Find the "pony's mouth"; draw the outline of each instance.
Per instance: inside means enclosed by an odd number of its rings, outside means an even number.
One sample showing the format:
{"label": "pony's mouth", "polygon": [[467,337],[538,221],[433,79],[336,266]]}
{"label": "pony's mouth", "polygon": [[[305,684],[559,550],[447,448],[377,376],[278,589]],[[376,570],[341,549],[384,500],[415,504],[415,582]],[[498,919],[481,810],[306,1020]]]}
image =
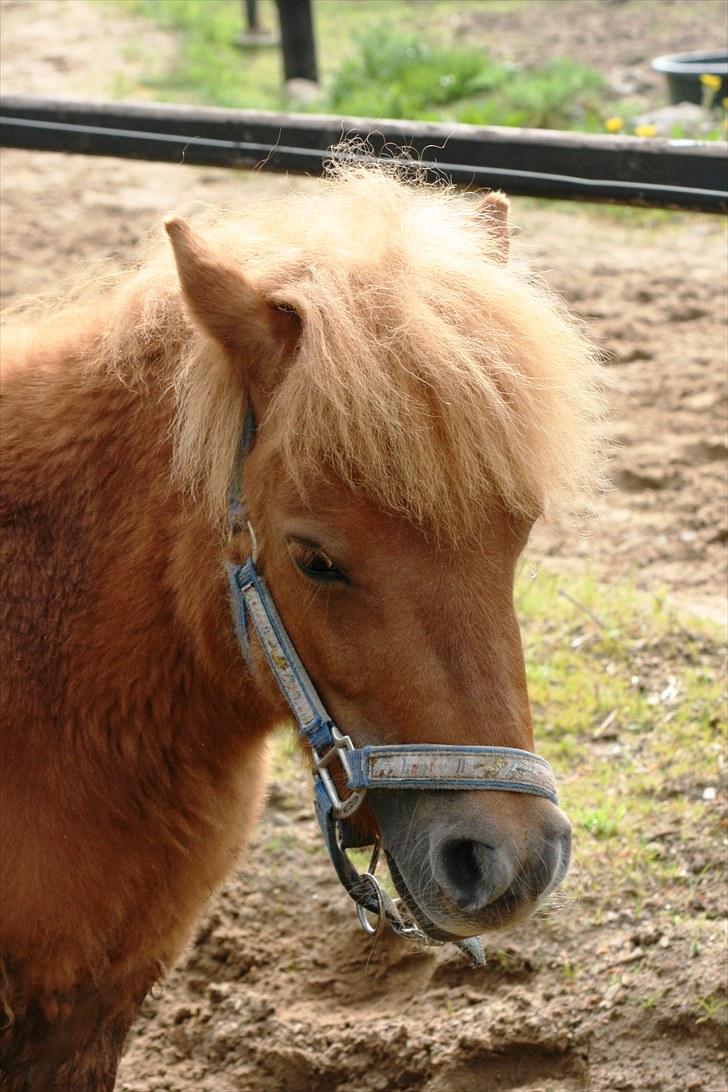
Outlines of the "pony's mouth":
{"label": "pony's mouth", "polygon": [[451,941],[463,935],[476,935],[475,931],[468,934],[450,933],[434,923],[428,916],[411,893],[394,858],[391,853],[385,851],[387,863],[392,880],[399,895],[406,908],[416,923],[431,939],[441,941]]}
{"label": "pony's mouth", "polygon": [[527,891],[517,882],[488,905],[473,914],[460,908],[441,892],[430,892],[429,905],[427,909],[421,904],[426,900],[419,900],[410,889],[393,855],[388,850],[385,854],[390,874],[396,890],[408,912],[419,927],[433,940],[451,942],[480,935],[485,932],[511,926],[530,917],[546,897],[559,886],[568,870],[568,858],[564,859],[546,890],[537,895]]}

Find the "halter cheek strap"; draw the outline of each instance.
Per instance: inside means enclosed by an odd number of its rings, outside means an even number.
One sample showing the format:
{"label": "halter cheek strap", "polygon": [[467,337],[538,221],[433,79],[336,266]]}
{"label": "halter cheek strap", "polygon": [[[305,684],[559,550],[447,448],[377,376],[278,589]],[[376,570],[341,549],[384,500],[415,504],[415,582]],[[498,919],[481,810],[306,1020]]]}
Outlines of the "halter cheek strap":
{"label": "halter cheek strap", "polygon": [[[415,937],[428,943],[451,939],[475,962],[482,962],[482,950],[477,940],[451,938],[432,924],[425,933],[403,915],[401,900],[392,901],[373,876],[378,847],[368,873],[359,874],[344,851],[360,844],[349,820],[362,804],[368,790],[404,789],[509,791],[537,795],[557,803],[556,780],[547,761],[527,751],[505,747],[416,744],[355,747],[349,736],[341,732],[325,708],[283,624],[265,580],[257,570],[254,557],[247,558],[242,564],[226,561],[235,629],[241,650],[250,669],[253,663],[249,627],[254,631],[283,696],[294,715],[299,732],[311,749],[316,814],[333,864],[340,881],[357,904],[360,921],[369,933],[372,929],[362,912],[363,908],[378,916],[380,929],[385,921],[400,935]],[[249,409],[235,465],[230,496],[230,533],[243,527],[246,516],[239,485],[244,459],[252,444],[255,431],[254,419]],[[338,762],[350,794],[340,796],[330,769]]]}
{"label": "halter cheek strap", "polygon": [[[543,758],[519,749],[503,747],[420,744],[370,746],[355,748],[349,737],[341,733],[326,710],[286,631],[266,583],[250,557],[243,564],[227,563],[236,632],[246,661],[252,663],[247,621],[252,624],[269,666],[296,720],[299,732],[313,750],[314,775],[325,782],[335,819],[348,819],[360,805],[368,789],[467,789],[508,791],[540,795],[557,804],[556,782],[550,766]],[[329,785],[328,767],[336,757],[342,763],[351,795],[342,801]]]}

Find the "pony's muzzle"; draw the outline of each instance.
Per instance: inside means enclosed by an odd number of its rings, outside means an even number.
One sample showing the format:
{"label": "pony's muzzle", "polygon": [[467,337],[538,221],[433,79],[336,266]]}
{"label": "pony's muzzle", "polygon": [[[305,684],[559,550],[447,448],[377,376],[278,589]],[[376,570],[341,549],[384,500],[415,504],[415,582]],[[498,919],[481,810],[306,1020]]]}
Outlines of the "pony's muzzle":
{"label": "pony's muzzle", "polygon": [[444,894],[465,914],[476,915],[500,903],[505,911],[525,902],[534,903],[562,879],[568,867],[571,844],[571,828],[565,816],[554,808],[555,815],[551,823],[534,838],[525,859],[513,852],[505,839],[496,832],[476,831],[476,838],[460,835],[447,837],[430,848],[430,862],[433,878]]}
{"label": "pony's muzzle", "polygon": [[571,824],[558,807],[545,799],[513,793],[491,792],[402,792],[375,793],[375,808],[388,856],[395,862],[397,885],[425,929],[428,921],[441,931],[464,937],[509,924],[533,911],[540,899],[556,888],[568,870],[571,848]]}

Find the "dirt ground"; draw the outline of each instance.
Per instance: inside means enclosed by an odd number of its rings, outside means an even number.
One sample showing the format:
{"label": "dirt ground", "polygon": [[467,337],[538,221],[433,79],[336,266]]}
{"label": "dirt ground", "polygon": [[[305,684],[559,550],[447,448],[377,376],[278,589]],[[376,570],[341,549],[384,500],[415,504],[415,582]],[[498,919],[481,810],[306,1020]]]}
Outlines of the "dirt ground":
{"label": "dirt ground", "polygon": [[594,68],[604,76],[616,95],[624,95],[653,107],[664,92],[662,77],[650,69],[650,60],[665,53],[721,48],[726,32],[726,10],[722,0],[570,0],[551,0],[540,6],[528,1],[515,8],[501,10],[487,2],[452,16],[454,33],[464,41],[479,33],[486,33],[489,50],[517,64],[531,64],[568,57]]}
{"label": "dirt ground", "polygon": [[[345,895],[338,889],[316,834],[304,771],[292,782],[274,781],[256,842],[244,865],[215,899],[183,963],[145,1004],[120,1070],[120,1092],[381,1092],[391,1089],[455,1092],[724,1091],[726,1048],[717,1020],[691,1017],[690,998],[721,988],[724,978],[723,892],[715,891],[702,908],[715,923],[696,958],[678,930],[663,925],[664,906],[649,902],[637,916],[618,901],[605,921],[591,912],[588,895],[575,905],[492,940],[488,967],[475,972],[441,949],[418,951],[385,936],[373,948],[358,930]],[[618,443],[610,474],[613,488],[595,500],[589,536],[541,527],[534,537],[529,560],[574,571],[590,565],[603,581],[629,577],[645,588],[665,587],[672,599],[697,612],[725,619],[727,512],[726,242],[723,223],[714,217],[661,214],[645,224],[613,212],[515,200],[516,252],[537,267],[584,319],[601,349],[611,386],[612,428]],[[316,184],[302,180],[6,150],[2,156],[2,297],[7,302],[21,293],[52,289],[89,258],[123,259],[168,210],[239,199],[254,189]],[[108,5],[64,0],[6,0],[0,7],[3,92],[103,96],[110,65],[138,24]],[[647,31],[655,35],[656,51],[696,47],[699,14],[718,34],[720,3],[552,2],[553,20],[538,42],[544,53],[572,44],[582,60],[609,48],[612,65],[633,66]],[[524,14],[492,16],[510,49],[523,39]],[[570,955],[577,950],[592,970],[585,977],[569,978]],[[700,866],[699,832],[685,853]],[[664,1000],[656,1009],[643,1000],[659,989]],[[666,837],[656,815],[654,838]],[[173,48],[160,34],[154,48]]]}

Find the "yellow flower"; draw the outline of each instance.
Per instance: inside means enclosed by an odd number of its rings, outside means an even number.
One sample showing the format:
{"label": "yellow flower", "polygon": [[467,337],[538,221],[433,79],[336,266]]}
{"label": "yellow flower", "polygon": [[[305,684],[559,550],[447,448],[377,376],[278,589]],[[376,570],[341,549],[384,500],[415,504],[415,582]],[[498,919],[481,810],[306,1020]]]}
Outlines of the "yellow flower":
{"label": "yellow flower", "polygon": [[655,126],[650,124],[644,124],[635,127],[634,134],[639,137],[652,137],[656,135],[657,131]]}
{"label": "yellow flower", "polygon": [[719,75],[711,73],[705,73],[700,75],[700,81],[703,86],[714,91],[720,90],[722,81]]}
{"label": "yellow flower", "polygon": [[724,109],[728,110],[728,96],[725,96],[722,100],[722,105]]}
{"label": "yellow flower", "polygon": [[623,119],[618,116],[612,116],[605,120],[605,129],[611,133],[618,133],[623,127]]}

